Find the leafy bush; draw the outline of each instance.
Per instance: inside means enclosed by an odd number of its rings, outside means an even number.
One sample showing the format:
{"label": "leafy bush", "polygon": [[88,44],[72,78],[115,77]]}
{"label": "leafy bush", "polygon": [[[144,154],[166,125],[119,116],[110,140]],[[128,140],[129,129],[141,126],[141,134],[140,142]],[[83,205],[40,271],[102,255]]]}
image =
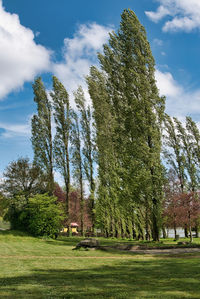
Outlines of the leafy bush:
{"label": "leafy bush", "polygon": [[22,211],[24,211],[27,206],[27,201],[24,196],[25,195],[17,195],[6,199],[7,205],[7,209],[3,217],[4,221],[9,221],[11,225],[11,228],[17,230],[23,230],[21,231],[27,230],[27,224],[28,219],[25,218],[21,219],[20,218]]}
{"label": "leafy bush", "polygon": [[63,211],[60,205],[56,202],[56,198],[52,196],[51,197],[46,194],[38,194],[28,200],[28,204],[24,211],[20,214],[20,220],[23,224],[25,219],[28,223],[27,230],[32,234],[36,236],[44,236],[44,235],[52,237],[59,232],[62,225],[63,217]]}

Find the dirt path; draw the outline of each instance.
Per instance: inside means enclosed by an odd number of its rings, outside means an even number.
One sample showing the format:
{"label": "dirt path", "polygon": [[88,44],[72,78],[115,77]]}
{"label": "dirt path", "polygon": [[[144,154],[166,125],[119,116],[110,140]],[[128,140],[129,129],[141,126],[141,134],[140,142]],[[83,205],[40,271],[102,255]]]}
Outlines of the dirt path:
{"label": "dirt path", "polygon": [[130,250],[130,252],[138,253],[149,254],[159,254],[157,255],[166,254],[177,254],[194,253],[200,253],[200,248],[171,248],[167,249],[156,249],[140,250]]}

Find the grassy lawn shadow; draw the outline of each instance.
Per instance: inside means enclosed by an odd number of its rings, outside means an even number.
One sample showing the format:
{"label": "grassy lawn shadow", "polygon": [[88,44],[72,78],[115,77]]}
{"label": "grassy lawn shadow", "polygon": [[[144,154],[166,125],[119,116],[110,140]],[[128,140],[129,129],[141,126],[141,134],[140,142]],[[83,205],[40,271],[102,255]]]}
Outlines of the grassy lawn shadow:
{"label": "grassy lawn shadow", "polygon": [[27,275],[12,277],[8,277],[0,280],[0,295],[5,294],[10,289],[9,294],[13,296],[9,298],[46,298],[169,298],[199,298],[200,290],[200,265],[193,260],[182,261],[162,260],[138,260],[114,261],[114,265],[105,265],[95,266],[91,268],[85,267],[78,269],[67,269],[67,263],[65,269],[36,269],[32,271],[32,275]]}

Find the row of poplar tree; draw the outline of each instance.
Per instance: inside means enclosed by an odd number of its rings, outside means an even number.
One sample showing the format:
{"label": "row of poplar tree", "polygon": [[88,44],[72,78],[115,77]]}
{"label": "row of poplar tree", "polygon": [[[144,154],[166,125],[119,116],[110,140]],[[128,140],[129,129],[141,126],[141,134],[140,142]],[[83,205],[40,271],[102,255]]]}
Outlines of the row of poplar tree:
{"label": "row of poplar tree", "polygon": [[81,87],[74,94],[77,110],[76,113],[70,106],[68,93],[60,81],[55,77],[53,77],[53,89],[49,97],[42,82],[41,78],[37,78],[33,84],[34,96],[34,100],[37,105],[37,112],[32,119],[32,142],[34,153],[34,163],[42,168],[46,175],[48,183],[47,189],[49,194],[52,195],[54,191],[54,170],[57,169],[61,174],[65,184],[66,204],[66,219],[69,215],[69,196],[71,183],[71,172],[73,173],[73,177],[76,181],[80,194],[81,216],[81,230],[83,233],[84,227],[84,182],[87,178],[90,188],[90,208],[93,225],[94,223],[94,191],[95,187],[94,180],[94,162],[93,158],[94,150],[94,145],[92,133],[92,121],[91,108],[86,103],[83,91]]}
{"label": "row of poplar tree", "polygon": [[[164,185],[167,177],[165,168],[161,160],[162,138],[164,129],[166,146],[165,155],[170,166],[175,172],[183,193],[190,188],[195,191],[198,185],[198,170],[197,163],[200,156],[198,147],[200,139],[198,130],[191,118],[187,118],[187,135],[183,126],[177,119],[173,120],[165,114],[165,97],[160,97],[155,78],[155,62],[147,39],[145,30],[132,10],[123,10],[119,30],[110,34],[109,43],[104,45],[103,54],[98,53],[99,68],[92,66],[86,79],[92,106],[88,105],[81,87],[74,93],[76,109],[71,108],[67,91],[57,78],[53,76],[53,88],[49,97],[40,78],[36,79],[33,86],[37,111],[32,120],[32,140],[35,161],[48,175],[48,190],[51,195],[54,187],[54,169],[59,170],[65,182],[66,198],[66,213],[68,213],[71,174],[76,178],[80,192],[81,211],[81,230],[84,230],[83,216],[84,198],[84,180],[89,181],[90,197],[90,213],[93,225],[101,228],[106,236],[125,237],[133,237],[159,240],[160,230],[162,223],[162,205],[164,197]],[[195,152],[190,146],[196,142]],[[53,134],[52,123],[55,128],[55,134]]]}

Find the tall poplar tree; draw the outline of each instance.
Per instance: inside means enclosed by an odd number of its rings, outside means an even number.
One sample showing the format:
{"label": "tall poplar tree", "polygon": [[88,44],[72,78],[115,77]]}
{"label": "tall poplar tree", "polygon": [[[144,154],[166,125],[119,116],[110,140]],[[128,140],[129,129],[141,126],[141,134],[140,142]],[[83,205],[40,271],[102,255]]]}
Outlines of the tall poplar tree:
{"label": "tall poplar tree", "polygon": [[180,190],[183,194],[186,186],[186,177],[185,173],[186,167],[186,161],[185,157],[181,143],[181,137],[178,133],[176,129],[176,127],[173,121],[170,116],[166,114],[165,117],[165,128],[167,135],[165,135],[165,144],[166,148],[164,153],[168,163],[175,171],[179,180],[180,184]]}
{"label": "tall poplar tree", "polygon": [[94,171],[94,145],[92,133],[92,116],[91,109],[90,105],[87,105],[82,87],[79,87],[77,91],[74,93],[76,106],[77,106],[80,116],[81,133],[81,137],[83,144],[83,148],[82,152],[83,156],[83,162],[84,170],[88,183],[89,181],[90,195],[90,214],[92,222],[92,228],[94,232],[95,217],[94,208],[94,194],[95,190]]}
{"label": "tall poplar tree", "polygon": [[[187,130],[190,135],[191,144],[192,148],[193,156],[195,160],[196,164],[200,165],[200,133],[198,128],[196,124],[192,119],[191,117],[186,117],[186,126]],[[199,169],[199,166],[198,167]]]}
{"label": "tall poplar tree", "polygon": [[60,171],[65,183],[66,193],[66,210],[68,215],[69,205],[69,200],[70,178],[70,166],[69,149],[69,145],[70,123],[71,123],[70,116],[69,96],[65,88],[59,80],[53,75],[53,91],[51,94],[53,104],[54,112],[54,116],[56,127],[56,134],[54,140],[54,151],[55,165],[59,171]]}
{"label": "tall poplar tree", "polygon": [[71,144],[73,172],[75,180],[77,181],[80,192],[80,213],[81,231],[82,236],[84,233],[84,198],[83,177],[83,164],[82,157],[81,142],[80,129],[80,125],[78,117],[78,116],[74,111],[70,113],[72,114],[71,132],[70,137]]}
{"label": "tall poplar tree", "polygon": [[[160,211],[162,196],[162,169],[160,157],[161,145],[161,123],[163,118],[164,104],[164,99],[159,96],[154,75],[155,69],[155,64],[148,41],[147,41],[145,29],[140,23],[132,10],[124,10],[121,19],[120,27],[117,33],[110,34],[109,44],[104,45],[104,53],[98,55],[105,82],[104,89],[104,93],[106,93],[108,108],[104,113],[110,113],[112,120],[112,127],[111,132],[112,136],[110,140],[113,148],[114,161],[114,166],[113,170],[118,182],[115,186],[115,194],[118,198],[119,202],[123,202],[125,199],[135,204],[138,208],[142,209],[148,201],[153,239],[159,241],[160,219]],[[92,90],[97,77],[92,67],[90,76],[88,80],[90,94],[95,108],[103,103],[97,101],[98,87],[95,94]],[[110,191],[114,184],[106,188]],[[97,144],[100,152],[100,144]],[[141,218],[143,213],[141,209]],[[97,135],[102,133],[97,132]]]}
{"label": "tall poplar tree", "polygon": [[187,173],[189,177],[188,181],[189,184],[188,189],[193,192],[197,190],[198,186],[198,177],[197,168],[195,164],[195,159],[193,147],[193,141],[190,134],[188,134],[188,131],[184,128],[182,124],[176,117],[173,118],[176,125],[176,128],[180,137],[182,144],[183,151],[185,158],[185,166]]}
{"label": "tall poplar tree", "polygon": [[32,137],[31,139],[34,152],[34,162],[38,165],[44,170],[47,175],[48,181],[48,191],[51,196],[53,193],[54,186],[53,165],[53,153],[52,130],[52,123],[51,125],[52,117],[52,109],[51,104],[49,100],[43,83],[40,77],[35,80],[33,86],[34,96],[34,100],[37,105],[37,114],[34,115],[32,119]]}
{"label": "tall poplar tree", "polygon": [[117,223],[119,224],[122,217],[122,209],[120,214],[118,211],[118,192],[120,183],[117,174],[117,161],[114,146],[114,127],[115,119],[111,112],[111,105],[108,91],[106,85],[106,79],[105,75],[94,67],[92,67],[90,75],[87,79],[88,82],[89,92],[93,102],[95,126],[96,130],[96,134],[97,154],[99,183],[98,194],[98,200],[96,208],[98,217],[97,222],[103,227],[105,235],[115,237],[120,235],[119,229],[119,225],[117,230]]}

